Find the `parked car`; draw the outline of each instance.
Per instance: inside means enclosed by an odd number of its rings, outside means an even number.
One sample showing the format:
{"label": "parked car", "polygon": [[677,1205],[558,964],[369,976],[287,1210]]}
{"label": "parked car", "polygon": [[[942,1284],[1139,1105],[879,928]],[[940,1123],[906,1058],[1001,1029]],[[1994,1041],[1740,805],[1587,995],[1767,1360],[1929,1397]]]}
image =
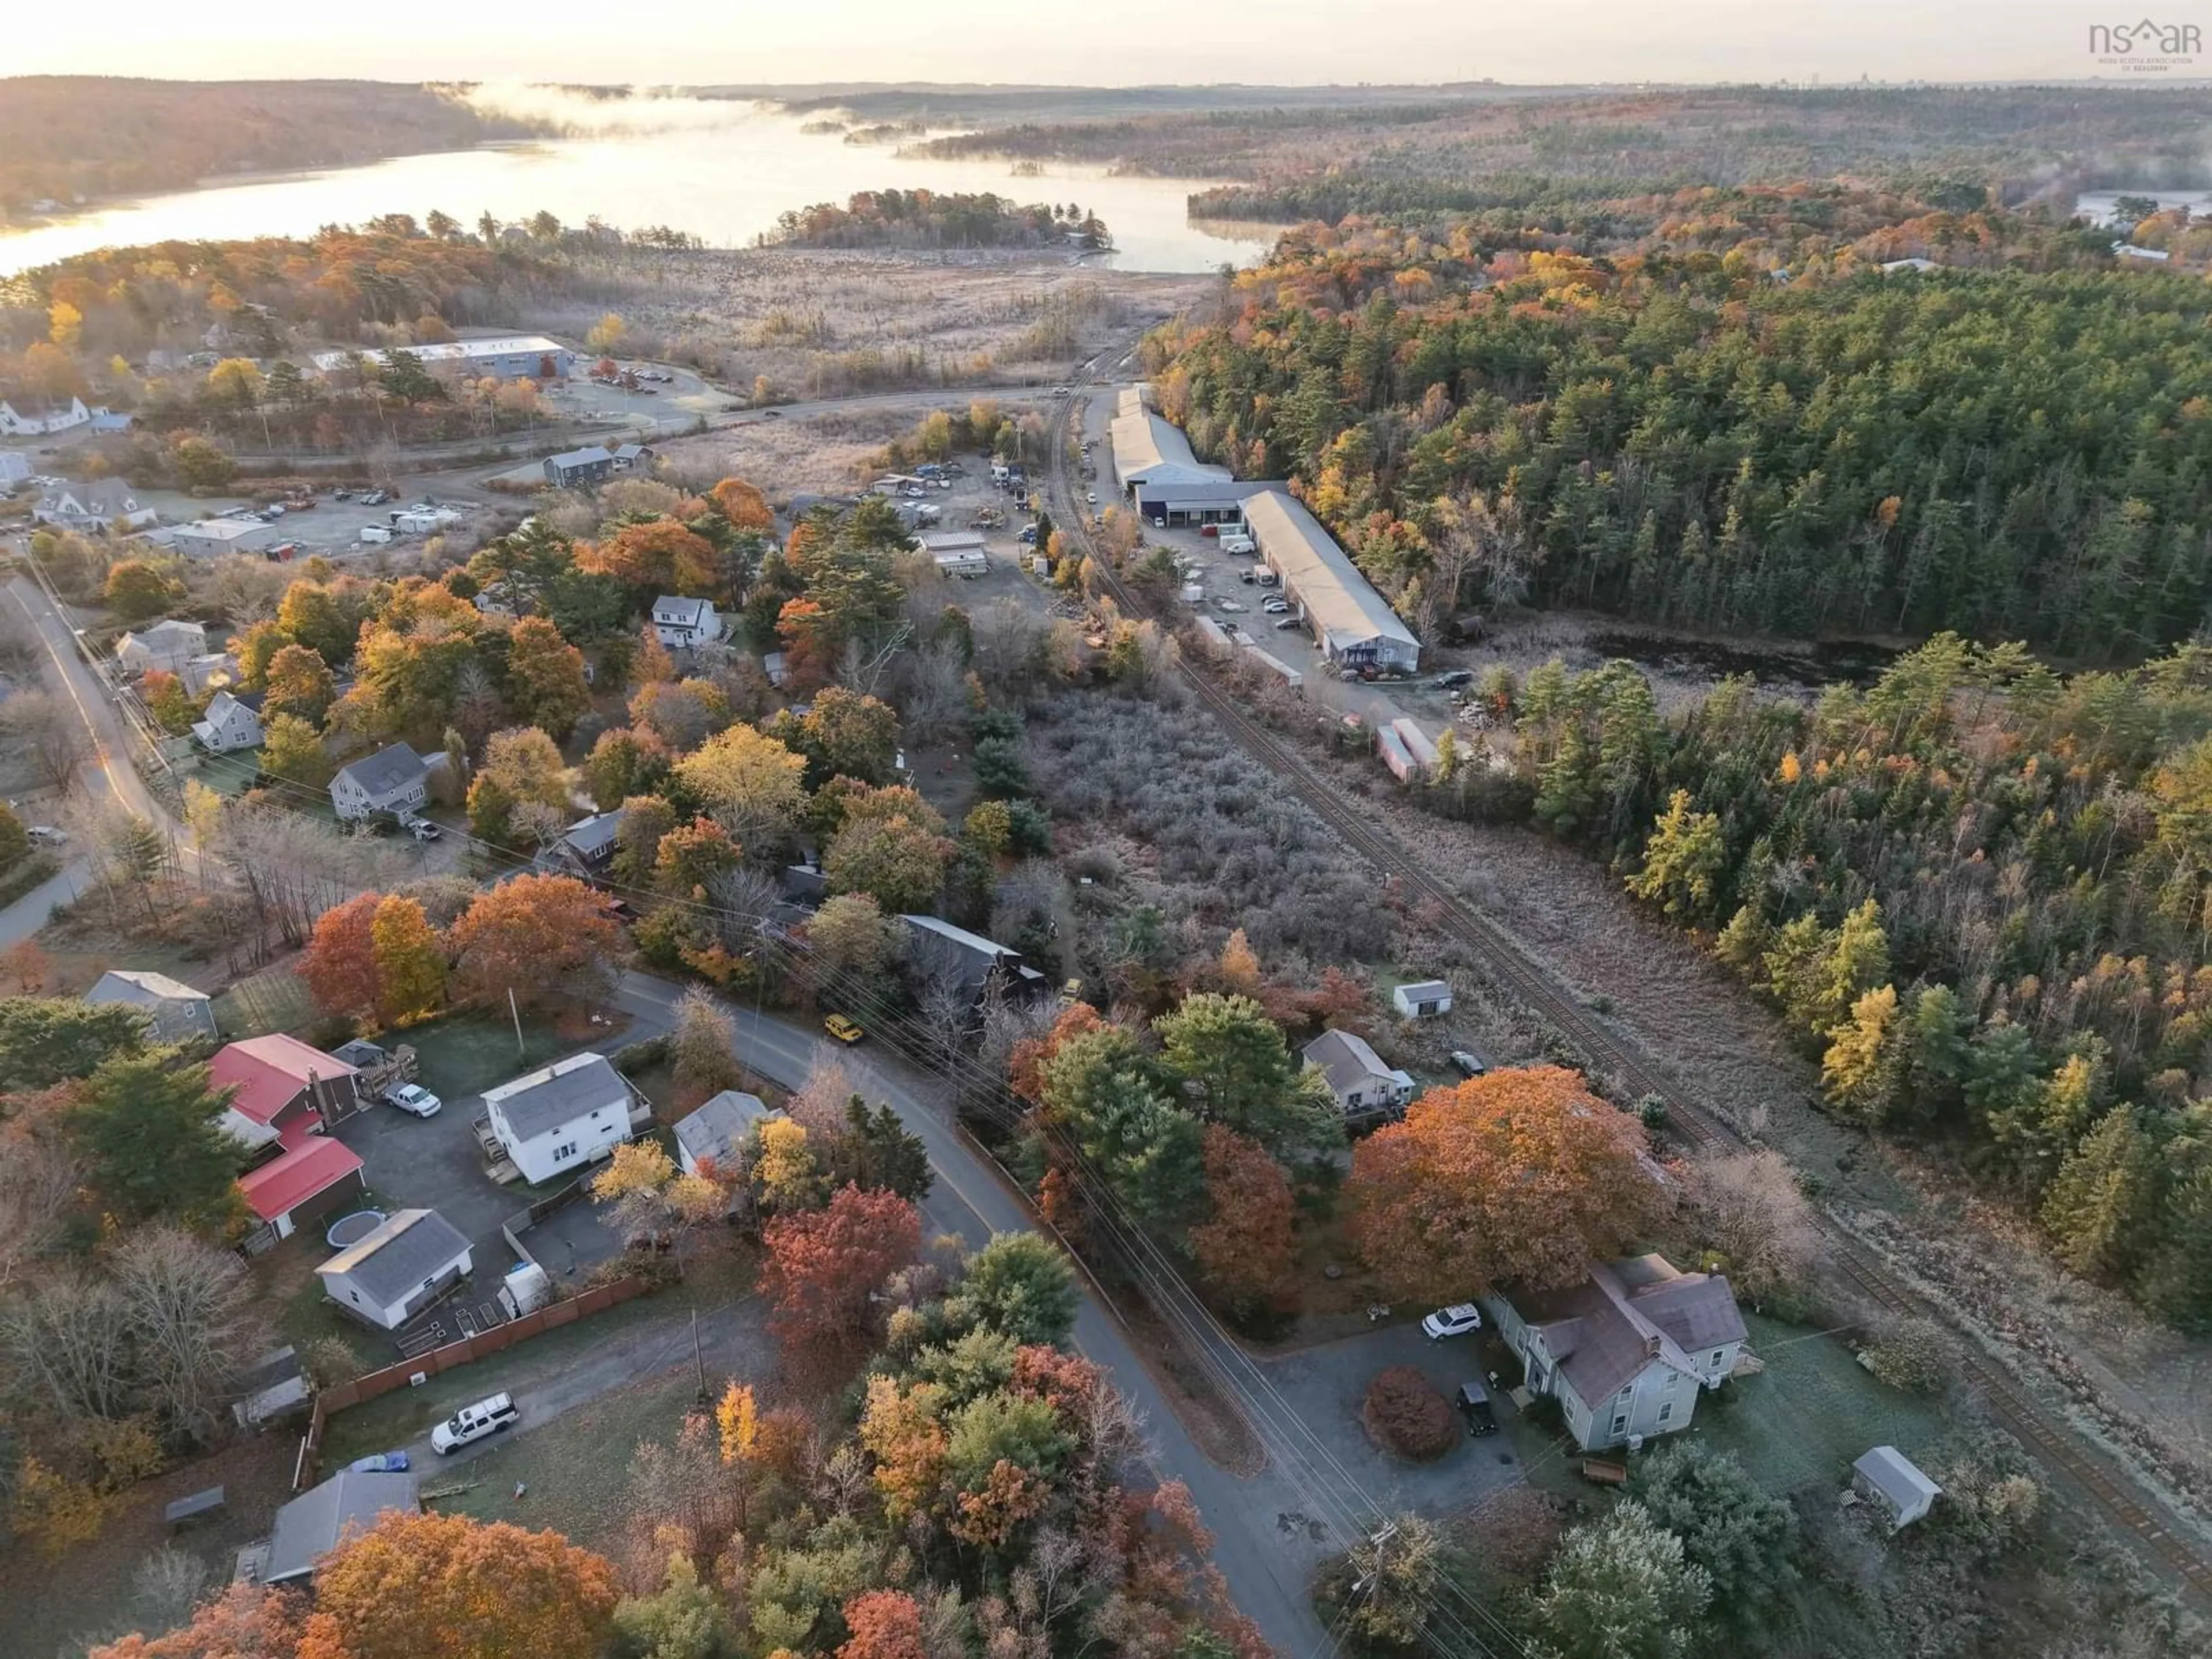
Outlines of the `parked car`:
{"label": "parked car", "polygon": [[1303,628],[1303,623],[1299,618],[1291,616],[1286,616],[1279,619],[1273,626],[1278,631],[1289,631]]}
{"label": "parked car", "polygon": [[1262,611],[1269,614],[1279,615],[1287,614],[1291,608],[1288,602],[1279,598],[1270,598],[1263,603]]}
{"label": "parked car", "polygon": [[423,820],[415,820],[406,826],[410,834],[419,842],[433,842],[441,838],[441,831],[436,824]]}
{"label": "parked car", "polygon": [[519,1412],[508,1393],[500,1393],[466,1407],[432,1431],[431,1440],[434,1449],[441,1455],[448,1455],[461,1446],[512,1427],[519,1419]]}
{"label": "parked car", "polygon": [[369,507],[380,506],[392,498],[387,491],[380,489],[372,490],[359,498],[360,504]]}
{"label": "parked car", "polygon": [[52,826],[39,824],[28,827],[26,832],[31,840],[45,845],[56,846],[65,844],[69,839],[67,833]]}
{"label": "parked car", "polygon": [[1497,1433],[1498,1426],[1494,1412],[1480,1383],[1468,1381],[1459,1386],[1455,1401],[1458,1409],[1468,1425],[1470,1435],[1478,1437]]}
{"label": "parked car", "polygon": [[1454,670],[1436,676],[1430,684],[1436,689],[1449,690],[1465,686],[1472,683],[1474,677],[1470,670]]}
{"label": "parked car", "polygon": [[347,1466],[350,1472],[372,1473],[404,1473],[410,1470],[410,1459],[406,1451],[402,1449],[369,1455],[356,1460]]}
{"label": "parked car", "polygon": [[416,1085],[404,1083],[387,1091],[386,1097],[388,1103],[399,1109],[421,1118],[436,1115],[441,1109],[442,1103],[440,1097]]}
{"label": "parked car", "polygon": [[1085,495],[1086,504],[1096,505],[1097,501],[1097,496],[1095,490],[1086,490]]}
{"label": "parked car", "polygon": [[840,1013],[831,1013],[823,1019],[823,1029],[833,1039],[849,1047],[861,1041],[865,1034],[863,1028],[848,1018]]}
{"label": "parked car", "polygon": [[1434,1341],[1469,1334],[1480,1328],[1483,1322],[1480,1310],[1474,1304],[1462,1304],[1440,1309],[1426,1316],[1422,1322],[1422,1329]]}
{"label": "parked car", "polygon": [[1454,1066],[1460,1071],[1463,1077],[1472,1079],[1484,1074],[1487,1068],[1484,1060],[1472,1052],[1462,1050],[1450,1052],[1449,1058]]}
{"label": "parked car", "polygon": [[353,492],[349,488],[339,487],[332,490],[332,499],[338,501],[350,501],[353,496]]}

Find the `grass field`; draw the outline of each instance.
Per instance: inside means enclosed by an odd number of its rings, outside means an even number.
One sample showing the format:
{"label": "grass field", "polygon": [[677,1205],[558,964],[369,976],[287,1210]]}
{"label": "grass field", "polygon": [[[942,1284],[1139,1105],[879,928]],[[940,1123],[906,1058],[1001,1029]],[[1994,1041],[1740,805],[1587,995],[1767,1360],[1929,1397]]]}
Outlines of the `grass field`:
{"label": "grass field", "polygon": [[1692,1429],[1717,1449],[1734,1450],[1760,1483],[1780,1495],[1820,1486],[1842,1490],[1853,1462],[1874,1445],[1892,1444],[1911,1458],[1942,1439],[1947,1431],[1940,1403],[1887,1387],[1864,1370],[1840,1338],[1810,1332],[1746,1312],[1750,1348],[1766,1364],[1765,1373],[1732,1383],[1729,1395],[1701,1402]]}
{"label": "grass field", "polygon": [[551,1021],[526,1016],[522,1022],[522,1050],[518,1056],[514,1024],[504,1015],[464,1012],[414,1027],[395,1037],[416,1049],[420,1076],[424,1085],[448,1100],[475,1094],[587,1045],[559,1035]]}
{"label": "grass field", "polygon": [[317,1017],[306,984],[289,964],[270,968],[239,981],[215,998],[214,1006],[218,1029],[228,1037],[279,1032],[296,1032],[314,1023]]}

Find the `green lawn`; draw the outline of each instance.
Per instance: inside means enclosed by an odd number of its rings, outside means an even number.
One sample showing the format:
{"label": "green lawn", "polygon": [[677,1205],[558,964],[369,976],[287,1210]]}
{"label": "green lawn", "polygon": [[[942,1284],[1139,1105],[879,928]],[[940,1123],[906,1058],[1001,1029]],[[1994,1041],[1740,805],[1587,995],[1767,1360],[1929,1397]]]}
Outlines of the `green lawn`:
{"label": "green lawn", "polygon": [[259,770],[257,753],[250,752],[224,755],[200,754],[191,775],[204,787],[222,795],[231,798],[246,793],[253,785]]}
{"label": "green lawn", "polygon": [[1939,1402],[1891,1389],[1868,1374],[1840,1337],[1822,1335],[1746,1312],[1750,1348],[1767,1365],[1765,1373],[1733,1382],[1727,1395],[1699,1403],[1692,1430],[1717,1449],[1734,1450],[1761,1484],[1780,1495],[1810,1487],[1843,1488],[1853,1462],[1875,1445],[1891,1444],[1914,1458],[1942,1438],[1948,1430]]}
{"label": "green lawn", "polygon": [[276,1032],[296,1033],[314,1024],[318,1018],[306,984],[290,965],[278,965],[239,981],[213,999],[218,1029],[228,1037],[239,1037]]}
{"label": "green lawn", "polygon": [[[640,1442],[673,1443],[696,1402],[696,1382],[689,1373],[681,1370],[613,1391],[567,1413],[542,1429],[510,1435],[493,1450],[447,1473],[434,1467],[423,1469],[422,1484],[427,1508],[460,1513],[484,1521],[507,1521],[533,1528],[550,1527],[586,1547],[606,1549],[617,1541],[630,1462]],[[514,1494],[518,1482],[527,1489],[520,1500]]]}
{"label": "green lawn", "polygon": [[479,1012],[458,1012],[395,1034],[386,1042],[407,1043],[416,1048],[422,1085],[448,1100],[474,1094],[592,1044],[559,1036],[551,1021],[526,1015],[522,1022],[522,1049],[518,1055],[514,1024],[502,1012],[497,1015]]}

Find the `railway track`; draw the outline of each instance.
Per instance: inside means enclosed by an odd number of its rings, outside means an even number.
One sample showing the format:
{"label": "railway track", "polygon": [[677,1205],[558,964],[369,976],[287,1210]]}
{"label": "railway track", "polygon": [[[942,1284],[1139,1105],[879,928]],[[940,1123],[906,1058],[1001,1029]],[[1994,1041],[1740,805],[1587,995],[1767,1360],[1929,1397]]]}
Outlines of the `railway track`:
{"label": "railway track", "polygon": [[[1440,928],[1475,950],[1493,980],[1579,1045],[1587,1058],[1632,1094],[1665,1102],[1670,1131],[1696,1149],[1750,1145],[1734,1126],[1691,1100],[1531,960],[1516,940],[1408,853],[1390,832],[1361,817],[1300,753],[1259,723],[1203,669],[1184,665],[1184,684],[1249,755],[1277,776],[1343,841],[1413,895],[1436,907]],[[1961,1332],[1962,1366],[1998,1421],[2136,1541],[2201,1605],[2212,1608],[2212,1564],[2201,1544],[2135,1492],[2101,1456],[2089,1450],[2055,1413]],[[1816,1212],[1816,1219],[1838,1268],[1867,1298],[1889,1312],[1945,1322],[1942,1315],[1832,1218]],[[1067,409],[1052,426],[1049,492],[1066,515],[1064,528],[1090,556],[1098,579],[1127,615],[1142,612],[1092,536],[1067,463]],[[1073,408],[1081,409],[1096,374],[1076,386]]]}

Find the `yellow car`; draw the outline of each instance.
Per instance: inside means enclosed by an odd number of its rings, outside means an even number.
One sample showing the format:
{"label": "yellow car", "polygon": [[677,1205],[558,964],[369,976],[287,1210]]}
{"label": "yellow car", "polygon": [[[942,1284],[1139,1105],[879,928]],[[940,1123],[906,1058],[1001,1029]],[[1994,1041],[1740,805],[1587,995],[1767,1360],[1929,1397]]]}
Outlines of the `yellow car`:
{"label": "yellow car", "polygon": [[825,1018],[823,1023],[824,1029],[830,1036],[840,1042],[849,1046],[860,1041],[866,1033],[859,1024],[842,1014],[832,1013]]}

